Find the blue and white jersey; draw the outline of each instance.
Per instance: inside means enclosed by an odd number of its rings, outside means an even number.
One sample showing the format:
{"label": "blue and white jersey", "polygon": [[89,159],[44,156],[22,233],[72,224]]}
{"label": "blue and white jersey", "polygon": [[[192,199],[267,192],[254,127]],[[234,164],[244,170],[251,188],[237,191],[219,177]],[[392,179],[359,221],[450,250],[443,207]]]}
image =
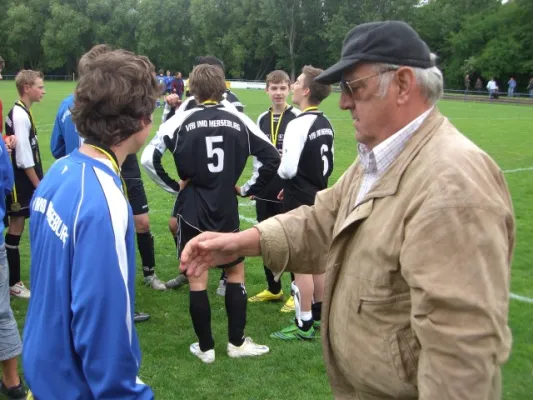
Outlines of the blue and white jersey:
{"label": "blue and white jersey", "polygon": [[141,355],[133,318],[134,304],[135,256],[134,229],[132,211],[124,195],[120,179],[109,163],[91,158],[76,151],[54,163],[36,190],[31,205],[30,241],[31,245],[31,282],[32,292],[24,328],[23,369],[29,387],[37,399],[154,399],[153,391],[138,378]]}
{"label": "blue and white jersey", "polygon": [[71,110],[74,106],[74,95],[72,94],[62,101],[57,113],[51,137],[50,146],[52,154],[56,159],[63,157],[80,147],[84,139],[80,137],[72,120],[71,114]]}

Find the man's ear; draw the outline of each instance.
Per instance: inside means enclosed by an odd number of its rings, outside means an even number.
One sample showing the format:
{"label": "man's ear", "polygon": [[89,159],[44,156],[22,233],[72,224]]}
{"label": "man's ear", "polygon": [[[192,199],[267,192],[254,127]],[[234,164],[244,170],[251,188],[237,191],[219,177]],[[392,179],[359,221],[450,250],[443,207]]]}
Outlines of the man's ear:
{"label": "man's ear", "polygon": [[416,85],[416,77],[412,68],[406,67],[402,67],[396,71],[396,82],[398,86],[398,96],[397,100],[399,104],[405,104],[409,99],[412,94],[414,89]]}

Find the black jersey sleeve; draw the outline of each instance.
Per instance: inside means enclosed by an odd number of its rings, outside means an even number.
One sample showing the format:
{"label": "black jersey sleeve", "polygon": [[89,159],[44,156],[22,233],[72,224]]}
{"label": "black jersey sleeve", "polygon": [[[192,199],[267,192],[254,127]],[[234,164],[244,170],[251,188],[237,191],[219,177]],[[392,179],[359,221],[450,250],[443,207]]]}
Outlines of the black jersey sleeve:
{"label": "black jersey sleeve", "polygon": [[161,162],[164,152],[168,149],[174,153],[176,146],[178,137],[178,133],[183,123],[196,110],[192,109],[187,111],[180,112],[162,124],[161,124],[157,133],[144,150],[141,157],[141,163],[152,180],[168,192],[174,194],[179,193],[179,185],[177,181],[168,175]]}
{"label": "black jersey sleeve", "polygon": [[239,117],[245,126],[248,135],[249,155],[254,156],[253,169],[253,173],[251,178],[246,184],[241,187],[241,196],[252,196],[262,191],[275,175],[280,163],[280,156],[277,150],[262,131],[257,126],[252,120],[243,113],[236,113],[234,109],[228,108],[226,110]]}

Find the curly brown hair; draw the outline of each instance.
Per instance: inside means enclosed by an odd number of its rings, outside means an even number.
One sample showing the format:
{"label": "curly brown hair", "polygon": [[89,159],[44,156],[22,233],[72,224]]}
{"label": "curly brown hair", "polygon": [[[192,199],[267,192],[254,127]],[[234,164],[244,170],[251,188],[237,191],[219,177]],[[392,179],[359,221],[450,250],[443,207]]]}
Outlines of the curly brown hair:
{"label": "curly brown hair", "polygon": [[143,129],[142,120],[150,119],[155,107],[156,101],[159,95],[154,66],[147,57],[139,56],[124,50],[116,50],[100,55],[91,61],[91,67],[82,76],[78,82],[75,92],[75,104],[72,110],[72,118],[80,135],[86,139],[91,139],[109,146],[114,146],[122,142]]}
{"label": "curly brown hair", "polygon": [[113,50],[112,47],[106,44],[99,44],[94,46],[80,58],[77,68],[78,72],[78,76],[81,77],[88,69],[91,62],[97,57],[103,54],[111,52]]}

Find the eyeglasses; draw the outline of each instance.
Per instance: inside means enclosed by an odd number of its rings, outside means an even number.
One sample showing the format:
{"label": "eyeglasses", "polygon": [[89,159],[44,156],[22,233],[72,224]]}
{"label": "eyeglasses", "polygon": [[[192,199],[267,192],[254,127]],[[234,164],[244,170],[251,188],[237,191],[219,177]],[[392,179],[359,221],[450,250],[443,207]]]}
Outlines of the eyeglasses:
{"label": "eyeglasses", "polygon": [[385,73],[397,70],[396,68],[391,68],[386,70],[382,71],[360,78],[351,81],[347,81],[343,79],[339,82],[339,85],[342,91],[347,94],[351,96],[353,96],[355,91],[361,87],[363,87],[360,85],[356,87],[352,87],[353,84],[357,82],[363,81],[375,76]]}

